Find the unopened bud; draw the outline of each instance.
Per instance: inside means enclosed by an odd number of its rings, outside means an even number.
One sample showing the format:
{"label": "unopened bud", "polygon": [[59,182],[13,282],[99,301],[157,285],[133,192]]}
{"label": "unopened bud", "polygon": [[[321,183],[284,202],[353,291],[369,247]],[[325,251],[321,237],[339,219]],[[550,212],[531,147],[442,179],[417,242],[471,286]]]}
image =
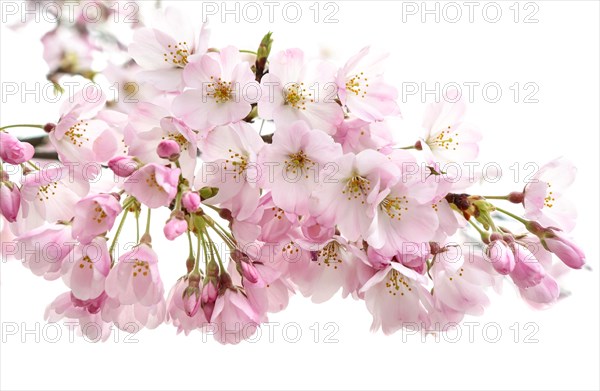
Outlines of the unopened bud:
{"label": "unopened bud", "polygon": [[157,153],[160,158],[166,159],[171,161],[175,161],[179,159],[179,156],[181,152],[181,148],[177,142],[173,140],[163,140],[158,144],[157,149]]}

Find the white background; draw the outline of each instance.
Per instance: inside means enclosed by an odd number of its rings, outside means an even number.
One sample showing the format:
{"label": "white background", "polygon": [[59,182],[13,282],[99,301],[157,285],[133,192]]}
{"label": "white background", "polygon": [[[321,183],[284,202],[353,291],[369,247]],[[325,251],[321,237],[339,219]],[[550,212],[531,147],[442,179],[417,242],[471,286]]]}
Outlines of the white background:
{"label": "white background", "polygon": [[[43,340],[55,337],[56,329],[45,326],[42,315],[47,304],[65,289],[60,281],[50,283],[35,277],[17,262],[1,262],[1,321],[19,326],[18,335],[3,335],[1,350],[0,386],[4,389],[82,389],[329,388],[476,389],[598,389],[599,274],[598,257],[599,37],[599,4],[594,1],[537,1],[536,23],[523,23],[523,19],[536,8],[520,3],[519,23],[514,22],[513,2],[497,2],[503,13],[498,23],[487,22],[482,15],[483,2],[475,9],[473,23],[469,23],[468,10],[461,1],[462,19],[455,24],[429,15],[424,24],[418,15],[404,15],[402,2],[338,2],[337,23],[314,23],[311,2],[300,3],[304,15],[299,23],[289,23],[276,11],[274,23],[268,23],[266,12],[260,23],[211,20],[211,46],[233,45],[253,50],[265,32],[274,30],[274,50],[299,46],[312,56],[326,54],[340,64],[368,43],[391,53],[386,77],[401,90],[403,83],[438,83],[459,82],[498,83],[504,96],[492,104],[477,87],[467,116],[484,131],[480,161],[500,163],[508,180],[501,185],[486,184],[488,194],[520,189],[508,168],[512,163],[543,162],[564,154],[578,166],[578,178],[568,194],[577,204],[580,215],[574,235],[586,252],[590,269],[573,272],[560,282],[571,294],[547,311],[534,311],[521,301],[508,283],[502,296],[492,294],[492,305],[483,317],[466,319],[477,323],[472,333],[465,326],[457,343],[398,333],[389,337],[369,332],[371,318],[363,303],[337,298],[319,306],[295,296],[286,311],[269,317],[280,324],[272,333],[265,329],[258,342],[225,347],[196,333],[188,337],[178,336],[170,325],[136,334],[133,343],[126,343],[123,332],[107,343],[93,344],[77,339],[72,343],[65,328],[56,344]],[[43,82],[47,70],[41,59],[40,33],[50,25],[34,22],[18,34],[1,26],[1,82]],[[1,125],[56,121],[58,104],[36,103],[32,95],[22,104],[19,97],[3,97]],[[186,249],[184,241],[175,246],[157,245],[166,288],[182,273]],[[400,103],[405,121],[397,127],[398,139],[415,140],[424,105],[417,94]],[[536,83],[538,103],[515,102],[512,84]],[[293,328],[282,334],[283,325],[293,322],[303,331],[298,343],[289,342],[295,335]],[[329,321],[337,325],[336,343],[323,342],[334,326],[324,329]],[[481,331],[490,322],[503,331],[499,341],[493,344],[494,330]],[[199,3],[186,1],[184,6],[201,21]],[[526,344],[526,336],[536,329],[533,342]],[[318,343],[311,325],[319,323]],[[23,336],[23,327],[39,331]]]}

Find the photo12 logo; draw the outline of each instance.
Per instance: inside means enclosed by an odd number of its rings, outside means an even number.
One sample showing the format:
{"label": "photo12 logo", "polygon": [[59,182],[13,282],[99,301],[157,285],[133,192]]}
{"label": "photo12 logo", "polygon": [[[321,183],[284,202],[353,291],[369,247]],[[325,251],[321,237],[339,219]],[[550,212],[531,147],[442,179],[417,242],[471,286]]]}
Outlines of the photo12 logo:
{"label": "photo12 logo", "polygon": [[540,5],[536,2],[480,2],[476,1],[454,2],[425,1],[417,2],[406,1],[402,3],[402,23],[418,22],[421,23],[474,23],[482,22],[487,23],[497,23],[504,20],[509,20],[515,23],[539,23],[538,15],[540,10]]}
{"label": "photo12 logo", "polygon": [[248,1],[222,1],[218,2],[204,1],[202,4],[202,21],[205,23],[210,20],[219,21],[223,23],[231,22],[238,23],[244,22],[249,23],[273,23],[278,22],[295,23],[302,22],[325,23],[339,23],[340,6],[338,2],[329,1],[311,2],[299,2],[289,1],[285,2],[271,1],[260,2]]}

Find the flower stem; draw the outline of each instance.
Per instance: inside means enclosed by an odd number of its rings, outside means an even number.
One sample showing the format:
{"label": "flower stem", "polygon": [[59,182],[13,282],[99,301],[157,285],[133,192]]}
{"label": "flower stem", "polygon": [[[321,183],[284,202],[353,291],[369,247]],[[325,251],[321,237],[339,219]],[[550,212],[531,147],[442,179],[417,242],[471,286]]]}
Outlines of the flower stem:
{"label": "flower stem", "polygon": [[194,256],[193,245],[190,231],[188,229],[187,234],[189,246],[189,258],[194,258]]}
{"label": "flower stem", "polygon": [[2,127],[0,127],[0,131],[2,131],[6,129],[13,128],[27,127],[30,128],[38,128],[43,129],[44,127],[44,125],[31,124],[17,124],[15,125],[10,125]]}
{"label": "flower stem", "polygon": [[111,267],[114,263],[114,259],[112,255],[117,242],[119,236],[124,225],[124,223],[128,214],[129,210],[128,208],[125,208],[124,212],[116,232],[111,245],[109,249],[109,253],[111,257]]}
{"label": "flower stem", "polygon": [[499,200],[508,200],[509,198],[509,196],[507,195],[505,196],[482,196],[486,199]]}
{"label": "flower stem", "polygon": [[529,221],[522,218],[516,215],[501,208],[494,206],[496,211],[498,211],[509,216],[525,225],[528,225]]}
{"label": "flower stem", "polygon": [[257,56],[257,53],[255,51],[240,49],[239,52],[242,53],[252,54],[256,56]]}
{"label": "flower stem", "polygon": [[470,219],[468,221],[473,228],[477,230],[480,235],[482,241],[485,243],[487,239],[488,239],[490,235],[485,231],[483,230],[475,223]]}
{"label": "flower stem", "polygon": [[146,225],[145,235],[149,236],[150,234],[150,229],[151,217],[151,213],[152,209],[150,208],[148,208],[147,218]]}

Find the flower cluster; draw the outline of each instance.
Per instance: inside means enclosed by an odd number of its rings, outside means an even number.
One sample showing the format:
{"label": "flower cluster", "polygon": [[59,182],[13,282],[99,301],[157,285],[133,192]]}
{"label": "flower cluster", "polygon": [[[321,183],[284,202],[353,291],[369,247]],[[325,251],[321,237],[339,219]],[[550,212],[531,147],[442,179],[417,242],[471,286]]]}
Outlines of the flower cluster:
{"label": "flower cluster", "polygon": [[[425,330],[482,313],[489,301],[488,290],[507,282],[533,307],[545,307],[559,299],[557,259],[570,268],[581,269],[586,261],[582,250],[568,237],[576,214],[562,193],[574,180],[575,168],[562,158],[544,165],[526,186],[505,196],[487,197],[467,192],[473,181],[443,171],[443,163],[468,161],[477,157],[480,132],[465,119],[466,104],[456,91],[426,108],[423,126],[413,145],[399,147],[394,140],[393,120],[400,117],[396,88],[384,79],[385,56],[365,47],[343,64],[308,59],[301,49],[272,50],[272,34],[265,35],[256,52],[233,47],[209,48],[208,28],[195,29],[178,10],[167,8],[153,24],[134,25],[133,40],[118,54],[130,56],[120,74],[92,72],[136,83],[144,93],[137,102],[111,102],[94,83],[66,99],[56,119],[43,126],[61,162],[45,165],[34,158],[34,148],[7,132],[12,126],[0,128],[1,196],[0,210],[15,236],[14,255],[35,274],[49,280],[62,279],[68,290],[48,306],[46,320],[76,319],[85,333],[90,322],[100,325],[102,340],[108,338],[112,325],[130,332],[130,326],[154,328],[167,321],[186,334],[194,330],[211,333],[221,343],[236,343],[251,336],[269,314],[285,309],[291,295],[297,292],[319,304],[339,294],[363,301],[373,318],[372,328],[390,334],[409,324]],[[118,241],[126,219],[145,219],[146,231],[138,233],[135,245],[120,253]],[[160,252],[159,240],[189,249],[188,259],[178,260]],[[181,279],[167,282],[167,296],[158,266],[181,269]],[[97,45],[76,45],[73,60],[87,58]],[[169,210],[167,221],[151,221],[152,210]],[[151,226],[160,224],[164,238],[149,235]],[[20,168],[20,181],[9,174],[8,166]],[[118,179],[107,184],[97,179],[108,175]],[[511,211],[511,204],[523,206],[521,213]],[[466,236],[477,235],[466,247]],[[516,228],[505,227],[509,218]]]}

